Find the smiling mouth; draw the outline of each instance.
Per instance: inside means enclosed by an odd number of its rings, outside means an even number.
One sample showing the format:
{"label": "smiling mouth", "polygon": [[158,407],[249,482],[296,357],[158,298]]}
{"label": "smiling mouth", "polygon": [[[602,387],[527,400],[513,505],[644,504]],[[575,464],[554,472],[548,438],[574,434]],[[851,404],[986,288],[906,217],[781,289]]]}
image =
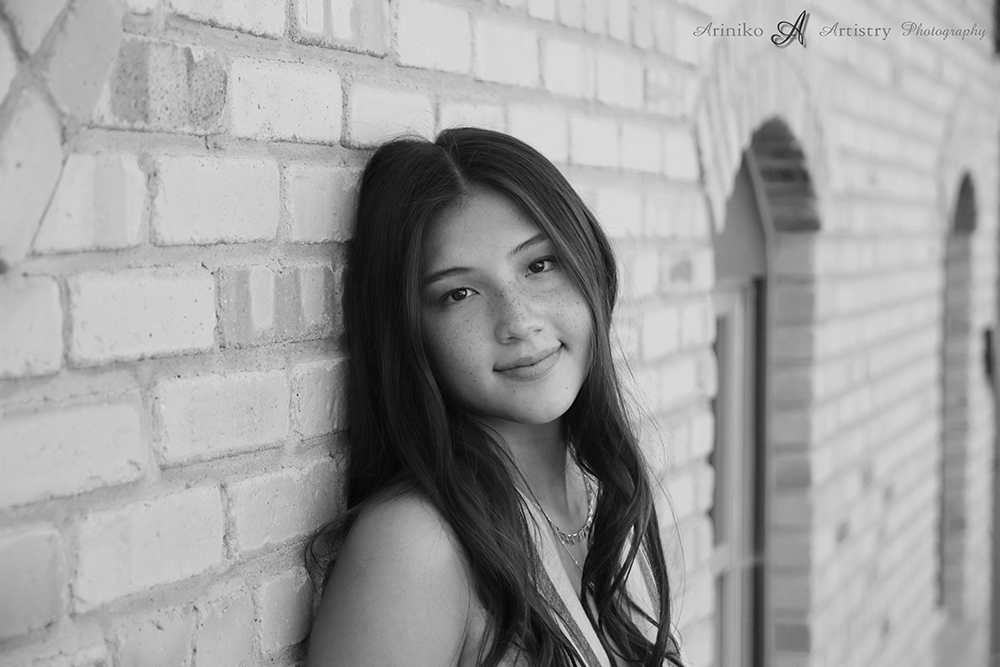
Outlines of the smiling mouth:
{"label": "smiling mouth", "polygon": [[493,370],[506,376],[518,379],[533,379],[542,375],[552,368],[558,359],[562,344],[532,355],[523,356],[508,363],[496,366]]}

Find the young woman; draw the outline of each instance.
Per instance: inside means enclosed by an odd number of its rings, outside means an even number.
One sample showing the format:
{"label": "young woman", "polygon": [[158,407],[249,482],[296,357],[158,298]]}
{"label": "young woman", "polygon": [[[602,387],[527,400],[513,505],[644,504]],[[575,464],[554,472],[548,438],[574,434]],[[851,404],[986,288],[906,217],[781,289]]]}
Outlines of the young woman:
{"label": "young woman", "polygon": [[671,626],[670,593],[652,492],[614,368],[609,333],[617,289],[616,263],[602,228],[558,170],[538,152],[518,140],[496,132],[467,128],[443,131],[435,142],[399,139],[377,149],[364,173],[344,290],[349,376],[350,453],[346,516],[330,534],[338,545],[310,637],[309,667],[528,665],[548,666],[681,665]]}

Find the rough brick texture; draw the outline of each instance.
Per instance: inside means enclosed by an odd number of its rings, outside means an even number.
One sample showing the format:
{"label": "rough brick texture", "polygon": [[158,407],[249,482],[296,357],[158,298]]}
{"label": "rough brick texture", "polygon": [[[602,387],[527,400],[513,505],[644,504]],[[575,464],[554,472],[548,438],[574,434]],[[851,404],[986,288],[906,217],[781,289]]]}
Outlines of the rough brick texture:
{"label": "rough brick texture", "polygon": [[273,238],[278,227],[280,178],[276,164],[272,161],[187,157],[163,157],[157,162],[158,190],[154,201],[153,228],[155,241],[162,245],[248,242]]}
{"label": "rough brick texture", "polygon": [[158,585],[182,580],[201,573],[222,561],[224,528],[221,497],[217,486],[201,486],[126,505],[117,509],[94,512],[83,517],[79,524],[77,537],[79,552],[73,590],[76,606],[81,609],[92,609],[108,601]]}
{"label": "rough brick texture", "polygon": [[[994,397],[984,365],[984,331],[997,326],[1000,78],[989,35],[903,36],[900,21],[954,29],[993,25],[992,2],[929,0],[912,15],[872,0],[808,10],[807,43],[775,48],[769,35],[800,12],[760,0],[739,3],[643,0],[0,0],[0,664],[70,667],[145,665],[300,667],[315,597],[303,567],[303,550],[314,530],[343,510],[345,453],[351,437],[342,302],[360,173],[372,149],[387,138],[469,124],[510,132],[552,159],[585,200],[616,247],[621,278],[613,344],[641,421],[641,442],[659,493],[658,508],[686,664],[725,667],[717,640],[738,636],[715,585],[731,564],[760,562],[766,594],[759,619],[765,664],[777,667],[988,665],[993,517]],[[764,499],[762,554],[727,555],[720,503],[736,490],[721,466],[730,418],[715,413],[727,400],[729,364],[714,347],[735,329],[717,319],[712,295],[741,274],[767,293],[756,316],[764,342],[743,351],[766,375],[763,385],[744,384],[767,442],[749,442],[743,453],[767,452],[755,495]],[[892,27],[890,37],[820,35],[834,24]],[[760,37],[703,34],[708,25],[761,30]],[[956,227],[967,235],[961,262],[945,240]]]}
{"label": "rough brick texture", "polygon": [[4,315],[0,323],[0,377],[15,377],[53,373],[61,367],[63,352],[62,329],[62,312],[57,281],[48,277],[31,277],[19,279],[11,278],[0,284],[0,310]]}
{"label": "rough brick texture", "polygon": [[232,63],[229,79],[229,95],[232,130],[235,135],[262,140],[277,139],[327,143],[335,143],[340,139],[342,110],[341,79],[336,72],[315,66],[246,58],[241,58]]}
{"label": "rough brick texture", "polygon": [[0,440],[5,443],[3,468],[0,472],[0,507],[24,504],[56,496],[68,496],[107,486],[129,482],[141,478],[148,455],[142,442],[139,409],[136,403],[109,401],[103,404],[82,405],[37,412],[12,412],[5,415],[0,426]]}
{"label": "rough brick texture", "polygon": [[60,106],[70,114],[83,121],[89,120],[99,95],[109,68],[118,50],[122,37],[121,21],[116,4],[113,0],[79,0],[74,5],[67,18],[61,34],[57,37],[55,50],[49,63],[48,76],[50,89]]}
{"label": "rough brick texture", "polygon": [[64,612],[67,601],[65,554],[61,535],[51,526],[34,526],[23,530],[0,533],[0,640],[7,639],[44,626],[58,619]]}
{"label": "rough brick texture", "polygon": [[34,242],[33,250],[39,253],[97,249],[111,249],[135,246],[139,243],[139,231],[143,218],[146,194],[146,177],[140,168],[135,156],[110,154],[86,155],[75,154],[67,158],[57,187]]}
{"label": "rough brick texture", "polygon": [[289,386],[283,372],[272,371],[169,379],[160,382],[156,391],[156,413],[159,426],[159,453],[165,463],[175,465],[269,447],[280,446],[289,431]]}
{"label": "rough brick texture", "polygon": [[0,221],[0,262],[11,264],[24,259],[59,177],[63,158],[60,142],[60,128],[56,114],[36,91],[25,89],[6,103],[12,105],[12,117],[4,124],[0,123],[0,201],[4,201],[4,214]]}
{"label": "rough brick texture", "polygon": [[181,269],[138,269],[114,273],[92,272],[72,277],[69,282],[73,332],[70,347],[70,356],[77,364],[92,365],[116,359],[132,359],[205,350],[211,348],[214,338],[215,316],[215,286],[210,273],[199,268]]}

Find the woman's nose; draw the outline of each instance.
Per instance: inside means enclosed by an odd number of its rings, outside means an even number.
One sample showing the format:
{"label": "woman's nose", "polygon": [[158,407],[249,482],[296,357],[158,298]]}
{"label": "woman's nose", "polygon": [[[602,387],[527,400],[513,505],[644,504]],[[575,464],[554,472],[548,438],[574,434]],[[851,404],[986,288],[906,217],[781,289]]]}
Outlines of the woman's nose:
{"label": "woman's nose", "polygon": [[527,295],[517,291],[505,291],[498,296],[496,307],[496,337],[501,342],[509,342],[513,340],[523,340],[542,329],[543,323],[540,306]]}

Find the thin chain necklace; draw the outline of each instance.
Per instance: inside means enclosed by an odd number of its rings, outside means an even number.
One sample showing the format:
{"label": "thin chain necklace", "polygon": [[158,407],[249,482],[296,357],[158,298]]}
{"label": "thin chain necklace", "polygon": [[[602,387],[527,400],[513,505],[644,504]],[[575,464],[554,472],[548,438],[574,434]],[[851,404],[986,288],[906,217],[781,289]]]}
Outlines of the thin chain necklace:
{"label": "thin chain necklace", "polygon": [[[596,504],[593,491],[587,476],[581,470],[587,499],[588,511],[587,517],[582,527],[574,533],[567,533],[560,529],[545,511],[529,488],[530,498],[535,507],[541,512],[559,541],[564,547],[577,544],[589,538],[596,510]],[[582,571],[582,568],[574,558],[574,562]]]}

